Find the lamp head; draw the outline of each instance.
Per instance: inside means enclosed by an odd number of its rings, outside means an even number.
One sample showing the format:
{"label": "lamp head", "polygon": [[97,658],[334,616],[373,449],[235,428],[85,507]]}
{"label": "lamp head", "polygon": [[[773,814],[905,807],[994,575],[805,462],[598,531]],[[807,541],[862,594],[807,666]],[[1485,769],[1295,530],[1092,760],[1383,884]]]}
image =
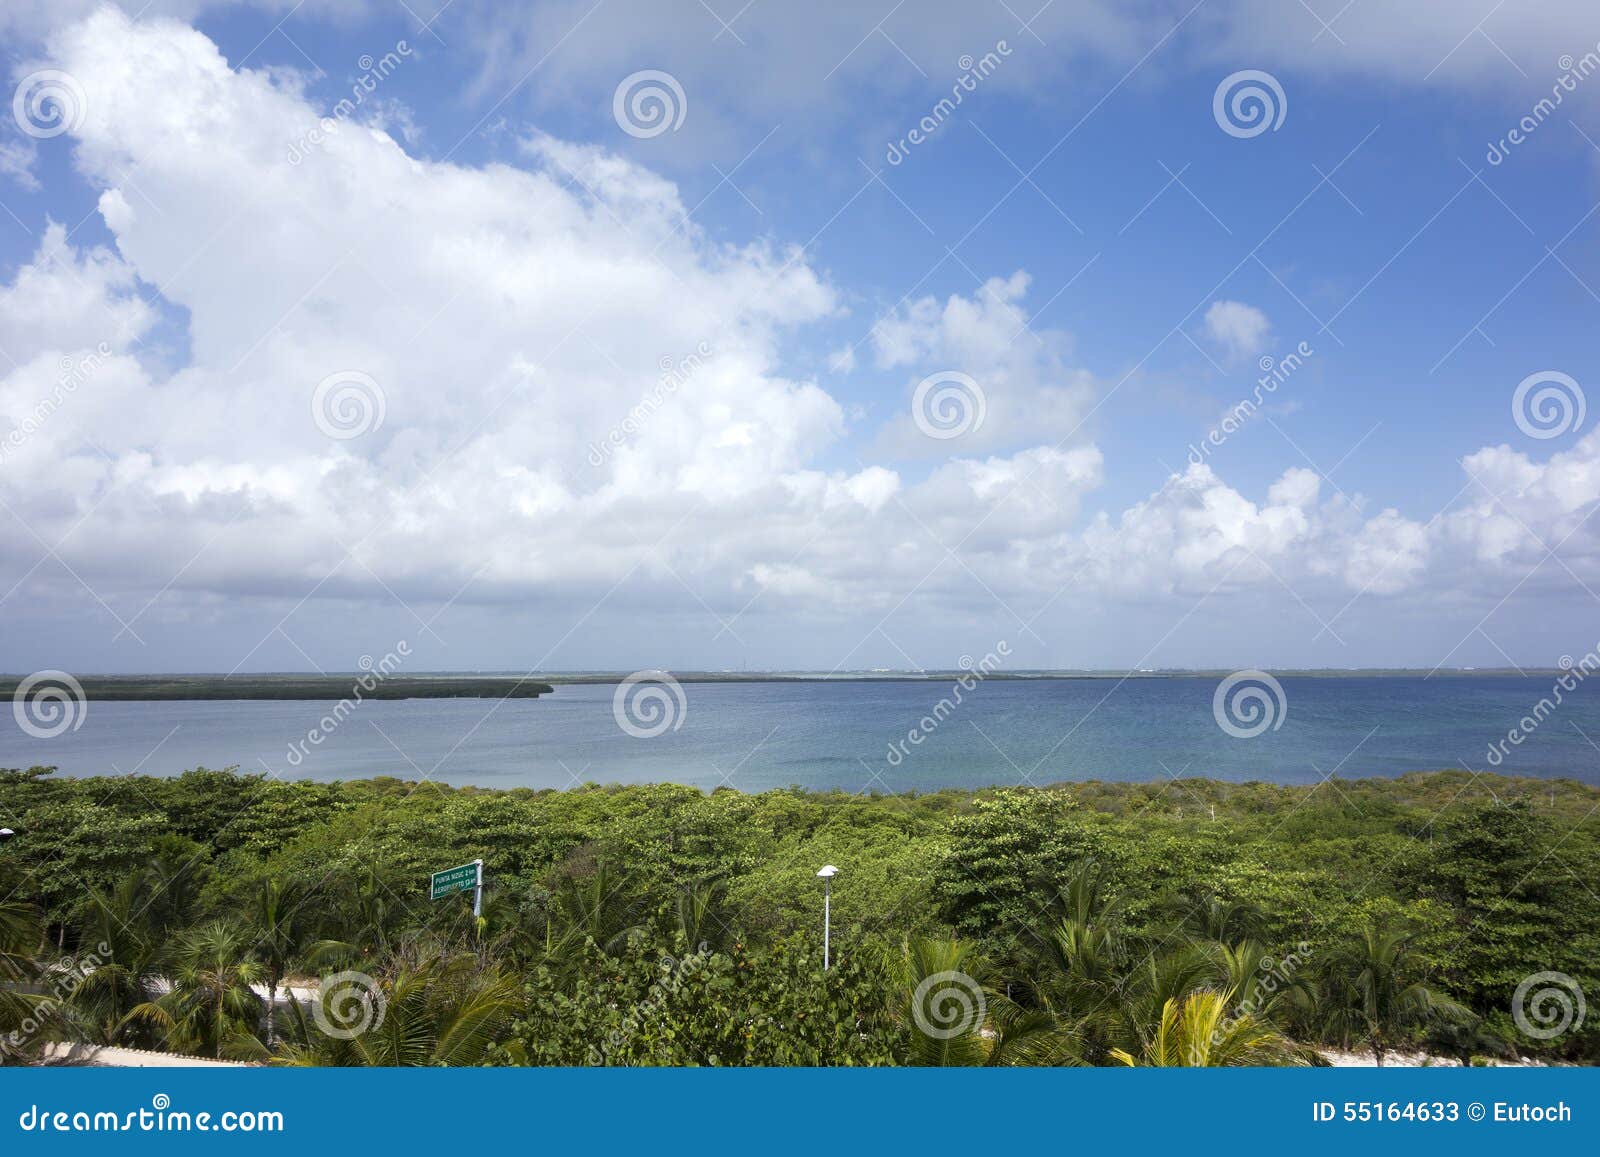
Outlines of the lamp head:
{"label": "lamp head", "polygon": [[827,880],[835,876],[839,870],[836,866],[829,864],[823,867],[816,873],[818,877]]}

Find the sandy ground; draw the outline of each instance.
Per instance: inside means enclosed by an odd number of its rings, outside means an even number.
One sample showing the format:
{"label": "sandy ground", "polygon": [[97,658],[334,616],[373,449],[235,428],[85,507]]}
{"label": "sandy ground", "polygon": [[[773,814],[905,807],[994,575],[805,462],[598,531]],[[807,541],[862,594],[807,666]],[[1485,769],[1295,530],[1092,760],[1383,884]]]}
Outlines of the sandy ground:
{"label": "sandy ground", "polygon": [[138,1068],[246,1067],[243,1063],[128,1048],[57,1043],[46,1046],[45,1053],[47,1061],[75,1063],[95,1067]]}
{"label": "sandy ground", "polygon": [[[1420,1052],[1411,1053],[1391,1052],[1385,1054],[1383,1067],[1404,1068],[1433,1067],[1461,1067],[1460,1062],[1452,1058],[1432,1055]],[[1333,1067],[1377,1067],[1372,1052],[1346,1052],[1338,1050],[1320,1049],[1320,1054],[1330,1062]],[[1545,1067],[1540,1063],[1527,1058],[1494,1060],[1495,1067]]]}

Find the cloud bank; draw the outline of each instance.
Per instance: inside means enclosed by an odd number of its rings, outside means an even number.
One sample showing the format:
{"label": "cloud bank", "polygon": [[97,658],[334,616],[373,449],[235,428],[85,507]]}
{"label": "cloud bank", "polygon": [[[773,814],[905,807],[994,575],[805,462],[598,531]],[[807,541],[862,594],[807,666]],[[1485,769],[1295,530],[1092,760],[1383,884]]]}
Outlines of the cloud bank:
{"label": "cloud bank", "polygon": [[[776,242],[720,243],[695,225],[671,180],[605,149],[529,134],[517,164],[469,166],[418,159],[375,121],[347,118],[304,145],[327,115],[289,77],[228,64],[207,37],[179,22],[101,9],[52,35],[47,61],[78,79],[86,102],[71,145],[116,248],[81,246],[51,222],[34,255],[0,290],[0,426],[5,431],[0,542],[12,603],[58,614],[80,585],[131,636],[141,621],[219,620],[252,603],[291,607],[331,600],[555,608],[584,623],[601,597],[626,585],[634,602],[708,616],[725,630],[746,614],[842,623],[840,638],[858,638],[909,604],[936,619],[998,608],[1022,631],[1067,607],[1153,600],[1182,615],[1197,599],[1243,593],[1316,607],[1334,635],[1347,608],[1368,598],[1495,599],[1561,544],[1563,555],[1528,584],[1570,583],[1598,545],[1588,516],[1600,499],[1600,433],[1589,431],[1541,460],[1502,444],[1463,457],[1458,500],[1443,511],[1372,510],[1309,470],[1291,466],[1253,498],[1205,465],[1191,465],[1121,512],[1093,509],[1107,466],[1089,423],[1105,385],[1074,364],[1069,335],[1030,328],[1026,271],[995,275],[972,296],[912,300],[879,318],[867,347],[833,360],[840,375],[860,356],[903,378],[903,404],[865,434],[874,460],[839,464],[853,421],[825,381],[789,369],[792,336],[841,312],[843,296],[799,249]],[[979,387],[985,420],[951,441],[927,438],[909,408],[918,380],[955,369]],[[1238,356],[1262,349],[1268,322],[1253,306],[1219,300],[1205,317],[1208,335]],[[172,366],[162,323],[181,324],[188,349]],[[250,658],[249,638],[218,650]]]}

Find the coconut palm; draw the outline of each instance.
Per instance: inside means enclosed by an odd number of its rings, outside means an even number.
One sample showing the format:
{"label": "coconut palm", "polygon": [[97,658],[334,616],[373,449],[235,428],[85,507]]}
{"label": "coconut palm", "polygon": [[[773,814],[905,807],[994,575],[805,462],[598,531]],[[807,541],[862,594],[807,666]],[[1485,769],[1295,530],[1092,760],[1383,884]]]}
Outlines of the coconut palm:
{"label": "coconut palm", "polygon": [[252,898],[251,930],[257,938],[251,952],[261,964],[267,989],[264,1029],[265,1043],[269,1051],[275,1044],[275,1019],[278,990],[289,970],[308,958],[316,942],[313,922],[317,915],[311,907],[312,892],[297,885],[269,879],[261,882]]}
{"label": "coconut palm", "polygon": [[608,955],[619,954],[630,938],[643,929],[628,874],[617,871],[603,859],[595,862],[591,869],[578,874],[568,873],[562,876],[554,894],[546,927],[546,957],[559,968],[565,969],[586,942],[592,941]]}
{"label": "coconut palm", "polygon": [[1196,900],[1179,902],[1180,924],[1197,938],[1223,943],[1231,943],[1254,938],[1262,934],[1266,922],[1264,913],[1258,905],[1247,901],[1227,900],[1212,894],[1207,894]]}
{"label": "coconut palm", "polygon": [[28,1063],[35,1057],[44,1034],[59,1025],[59,1008],[54,998],[25,991],[37,984],[45,971],[36,957],[43,939],[43,927],[36,910],[23,902],[0,900],[0,1065]]}
{"label": "coconut palm", "polygon": [[1096,1013],[1095,1019],[1104,1025],[1107,1042],[1115,1048],[1138,1055],[1150,1049],[1163,1028],[1171,1005],[1181,1005],[1194,993],[1217,990],[1219,968],[1216,945],[1185,943],[1163,951],[1159,945],[1121,979],[1113,998]]}
{"label": "coconut palm", "polygon": [[1186,1023],[1185,1014],[1202,1014],[1203,1003],[1188,1004],[1191,997],[1221,992],[1241,997],[1232,1019],[1243,1024],[1242,1034],[1279,1032],[1272,1017],[1279,1006],[1294,998],[1295,983],[1266,967],[1267,955],[1262,946],[1248,940],[1228,946],[1213,937],[1254,924],[1253,908],[1214,899],[1182,906],[1185,919],[1174,919],[1165,935],[1149,948],[1123,935],[1116,921],[1116,904],[1107,894],[1101,872],[1091,864],[1079,872],[1061,892],[1063,917],[1035,931],[1027,981],[1038,1004],[1056,1017],[1058,1028],[1074,1041],[1069,1056],[1056,1049],[1057,1063],[1074,1058],[1089,1064],[1106,1064],[1118,1054],[1135,1057],[1163,1056],[1163,1036]]}
{"label": "coconut palm", "polygon": [[343,991],[328,989],[319,994],[323,1006],[311,1025],[302,1024],[306,1045],[280,1045],[275,1062],[293,1066],[471,1066],[481,1064],[525,1004],[521,979],[496,967],[483,967],[474,954],[465,952],[449,956],[439,955],[406,963],[389,978],[349,978]]}
{"label": "coconut palm", "polygon": [[684,942],[693,950],[703,943],[715,949],[720,947],[727,929],[727,920],[722,889],[716,882],[685,885],[678,893],[676,905],[676,927]]}
{"label": "coconut palm", "polygon": [[223,921],[212,921],[178,937],[169,964],[169,991],[132,1009],[124,1020],[147,1024],[161,1031],[173,1051],[206,1051],[220,1059],[226,1052],[252,1041],[263,1003],[251,987],[263,979],[265,967],[250,956],[252,941],[244,931]]}
{"label": "coconut palm", "polygon": [[136,878],[142,885],[141,909],[147,925],[163,930],[184,928],[190,921],[199,904],[200,889],[203,884],[201,862],[193,855],[169,849],[151,859],[142,874]]}
{"label": "coconut palm", "polygon": [[1023,987],[1032,989],[1032,1001],[1053,1017],[1058,1027],[1074,1037],[1077,1054],[1090,1064],[1103,1063],[1108,1049],[1111,1017],[1122,1001],[1122,973],[1127,963],[1128,947],[1122,937],[1107,924],[1068,917],[1035,932],[1033,956],[1024,962]]}
{"label": "coconut palm", "polygon": [[97,965],[82,978],[69,998],[84,1032],[94,1043],[113,1044],[132,1036],[135,1043],[155,1043],[139,1037],[140,1025],[126,1020],[131,1009],[155,999],[161,991],[161,970],[158,952],[160,937],[151,921],[147,893],[148,879],[135,873],[121,879],[110,891],[93,891],[89,893],[83,939],[98,959]]}
{"label": "coconut palm", "polygon": [[1219,991],[1203,990],[1165,1000],[1154,1032],[1137,1052],[1115,1047],[1110,1054],[1115,1063],[1131,1066],[1206,1067],[1304,1064],[1304,1054],[1269,1022],[1253,1014],[1233,1012],[1234,989]]}
{"label": "coconut palm", "polygon": [[1057,917],[1082,924],[1108,921],[1117,911],[1117,900],[1111,889],[1111,879],[1104,867],[1094,860],[1087,860],[1080,864],[1063,882],[1050,909]]}
{"label": "coconut palm", "polygon": [[1033,929],[1017,969],[1017,982],[1007,988],[1018,993],[1020,999],[1048,1014],[1054,1020],[1056,1041],[1049,1050],[1059,1063],[1104,1064],[1127,998],[1125,976],[1135,949],[1122,932],[1117,919],[1117,904],[1108,887],[1106,873],[1092,861],[1081,866],[1066,882],[1052,907],[1054,915]]}
{"label": "coconut palm", "polygon": [[1283,1021],[1298,1013],[1302,1014],[1310,1007],[1312,996],[1310,977],[1303,970],[1303,960],[1295,955],[1273,956],[1259,941],[1245,940],[1233,945],[1224,944],[1216,946],[1215,955],[1221,983],[1236,992],[1242,1007],[1265,1019]]}
{"label": "coconut palm", "polygon": [[36,971],[35,957],[42,943],[43,934],[38,912],[32,906],[19,901],[0,901],[0,981],[13,983],[26,979]]}
{"label": "coconut palm", "polygon": [[921,937],[905,941],[897,965],[899,996],[898,1015],[908,1031],[908,1064],[924,1066],[966,1066],[987,1064],[995,1038],[993,1028],[988,1026],[987,1009],[991,996],[982,984],[986,969],[969,944],[957,939]]}
{"label": "coconut palm", "polygon": [[353,953],[364,959],[380,959],[387,954],[397,920],[396,911],[402,910],[393,891],[373,868],[369,867],[349,897],[349,902],[336,920],[337,930],[336,942],[349,945]]}
{"label": "coconut palm", "polygon": [[1323,1031],[1347,1048],[1354,1039],[1364,1041],[1372,1050],[1378,1066],[1408,1029],[1439,1020],[1459,1020],[1471,1015],[1465,1007],[1413,977],[1406,961],[1411,936],[1374,925],[1365,928],[1353,948],[1335,957],[1324,971],[1317,1004],[1322,1014]]}

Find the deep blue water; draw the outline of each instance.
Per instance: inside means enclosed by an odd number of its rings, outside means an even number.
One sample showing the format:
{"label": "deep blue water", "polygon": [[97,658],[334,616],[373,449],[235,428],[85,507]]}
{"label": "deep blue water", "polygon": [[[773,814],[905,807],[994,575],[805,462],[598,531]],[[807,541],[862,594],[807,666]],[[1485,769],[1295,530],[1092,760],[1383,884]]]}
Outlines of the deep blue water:
{"label": "deep blue water", "polygon": [[894,764],[888,754],[951,689],[950,681],[684,684],[687,706],[678,729],[647,739],[624,734],[613,715],[613,685],[564,686],[538,700],[421,700],[364,702],[296,765],[288,753],[333,705],[307,702],[90,702],[81,727],[50,739],[30,738],[8,717],[0,716],[0,766],[56,765],[64,774],[174,774],[203,764],[323,780],[389,775],[461,785],[567,787],[576,783],[674,781],[709,788],[725,783],[746,792],[793,784],[815,789],[900,791],[1089,779],[1154,780],[1176,775],[1313,784],[1332,771],[1346,778],[1452,767],[1599,781],[1600,731],[1600,678],[1581,685],[1495,768],[1485,754],[1552,689],[1552,676],[1390,676],[1282,679],[1288,706],[1280,727],[1252,738],[1234,738],[1219,728],[1211,707],[1217,679],[1202,678],[1076,679],[986,682],[963,694],[964,702]]}

